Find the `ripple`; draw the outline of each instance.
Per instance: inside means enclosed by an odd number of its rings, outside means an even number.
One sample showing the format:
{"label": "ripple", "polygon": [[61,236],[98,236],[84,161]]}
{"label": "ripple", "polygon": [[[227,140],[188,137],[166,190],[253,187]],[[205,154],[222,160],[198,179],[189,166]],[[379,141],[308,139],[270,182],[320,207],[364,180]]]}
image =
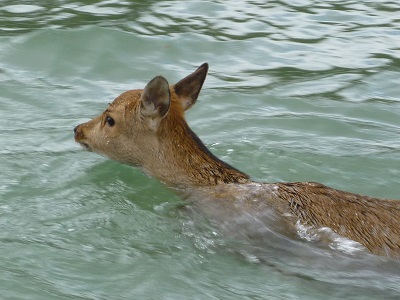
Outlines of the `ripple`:
{"label": "ripple", "polygon": [[89,14],[101,16],[119,15],[121,14],[128,13],[128,8],[118,7],[103,6],[101,2],[100,3],[89,5],[80,6],[78,5],[68,7],[78,12],[88,13]]}
{"label": "ripple", "polygon": [[0,10],[3,10],[10,13],[17,14],[24,14],[36,12],[40,11],[45,9],[45,8],[40,6],[34,5],[9,5],[7,6],[3,6]]}

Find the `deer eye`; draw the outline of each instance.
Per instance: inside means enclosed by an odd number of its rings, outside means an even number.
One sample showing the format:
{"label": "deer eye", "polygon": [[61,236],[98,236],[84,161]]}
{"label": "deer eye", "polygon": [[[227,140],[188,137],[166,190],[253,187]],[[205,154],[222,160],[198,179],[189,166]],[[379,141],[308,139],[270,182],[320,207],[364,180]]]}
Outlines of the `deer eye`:
{"label": "deer eye", "polygon": [[112,117],[108,116],[107,115],[105,122],[108,126],[113,127],[115,125],[115,121]]}

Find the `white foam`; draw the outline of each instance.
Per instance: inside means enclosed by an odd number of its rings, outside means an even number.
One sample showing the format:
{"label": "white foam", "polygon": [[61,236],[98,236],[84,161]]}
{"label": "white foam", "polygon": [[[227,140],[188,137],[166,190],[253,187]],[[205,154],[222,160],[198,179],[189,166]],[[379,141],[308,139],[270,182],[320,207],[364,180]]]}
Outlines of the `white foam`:
{"label": "white foam", "polygon": [[301,224],[299,220],[296,224],[297,233],[300,237],[308,241],[320,241],[327,240],[328,245],[331,249],[338,250],[344,253],[349,254],[354,254],[357,252],[366,250],[364,246],[358,242],[352,240],[342,236],[334,232],[328,227],[323,227],[316,229],[310,226],[306,226]]}

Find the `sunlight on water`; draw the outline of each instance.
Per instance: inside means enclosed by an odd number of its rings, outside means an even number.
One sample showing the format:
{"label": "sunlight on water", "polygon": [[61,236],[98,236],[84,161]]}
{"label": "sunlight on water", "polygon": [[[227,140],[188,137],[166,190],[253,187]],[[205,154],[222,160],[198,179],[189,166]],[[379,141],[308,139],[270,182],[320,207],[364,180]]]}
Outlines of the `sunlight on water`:
{"label": "sunlight on water", "polygon": [[[260,181],[317,181],[336,188],[372,196],[399,199],[400,166],[400,41],[399,4],[395,1],[232,1],[100,1],[91,3],[63,0],[50,3],[4,0],[0,8],[0,108],[3,113],[0,122],[0,253],[0,288],[4,299],[319,299],[397,299],[400,295],[400,266],[398,262],[369,254],[358,244],[331,233],[329,229],[312,230],[298,225],[298,236],[282,236],[252,215],[226,223],[251,227],[267,234],[256,242],[225,236],[220,227],[203,216],[192,213],[172,191],[135,169],[109,161],[93,153],[84,152],[73,140],[73,128],[104,110],[115,97],[127,89],[141,88],[155,75],[164,75],[172,85],[207,60],[210,71],[196,106],[187,113],[188,122],[214,154]],[[244,227],[237,227],[238,238]]]}

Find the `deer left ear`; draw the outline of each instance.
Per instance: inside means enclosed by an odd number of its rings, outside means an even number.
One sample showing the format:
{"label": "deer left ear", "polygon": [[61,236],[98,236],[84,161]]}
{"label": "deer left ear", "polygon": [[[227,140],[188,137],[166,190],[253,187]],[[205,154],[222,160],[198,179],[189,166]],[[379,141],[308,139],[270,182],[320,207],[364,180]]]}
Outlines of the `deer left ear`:
{"label": "deer left ear", "polygon": [[143,91],[141,97],[141,111],[143,115],[148,117],[155,118],[162,118],[168,113],[170,106],[171,99],[170,94],[169,85],[166,79],[161,76],[157,76],[150,81],[146,86]]}
{"label": "deer left ear", "polygon": [[208,63],[203,63],[196,71],[189,75],[184,78],[177,83],[173,86],[174,90],[177,95],[184,110],[188,109],[194,105],[197,99],[206,77],[208,70]]}

